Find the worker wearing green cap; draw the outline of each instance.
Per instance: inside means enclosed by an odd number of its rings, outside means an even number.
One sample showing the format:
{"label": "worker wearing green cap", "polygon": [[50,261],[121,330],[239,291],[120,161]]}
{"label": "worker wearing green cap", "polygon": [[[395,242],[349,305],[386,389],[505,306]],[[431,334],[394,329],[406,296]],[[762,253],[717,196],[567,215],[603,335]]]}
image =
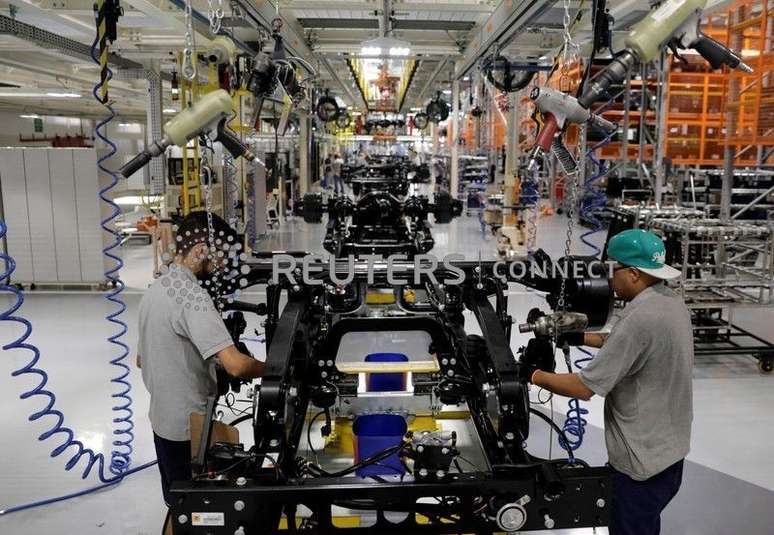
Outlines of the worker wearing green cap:
{"label": "worker wearing green cap", "polygon": [[531,383],[560,395],[588,400],[595,394],[605,397],[604,416],[606,443],[610,465],[613,469],[610,531],[611,535],[655,535],[660,533],[660,514],[678,491],[682,482],[683,460],[689,451],[692,416],[692,387],[693,341],[690,314],[682,299],[663,282],[679,276],[679,271],[665,264],[665,250],[662,240],[652,232],[636,229],[618,233],[608,242],[608,258],[614,262],[612,269],[612,286],[616,294],[627,303],[609,334],[572,333],[559,343],[602,347],[595,357],[577,374],[558,374],[537,370],[531,374]]}

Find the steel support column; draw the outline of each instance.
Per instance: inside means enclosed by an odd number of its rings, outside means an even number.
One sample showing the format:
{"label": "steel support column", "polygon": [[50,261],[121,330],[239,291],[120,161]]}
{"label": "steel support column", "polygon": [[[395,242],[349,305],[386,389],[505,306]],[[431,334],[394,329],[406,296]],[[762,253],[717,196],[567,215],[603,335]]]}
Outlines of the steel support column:
{"label": "steel support column", "polygon": [[657,127],[654,146],[654,158],[653,162],[655,174],[654,194],[654,198],[656,206],[661,206],[663,194],[666,182],[664,159],[666,154],[666,142],[667,116],[666,101],[668,93],[669,57],[666,50],[662,49],[658,61],[658,86],[656,102],[656,123]]}
{"label": "steel support column", "polygon": [[439,153],[439,129],[437,123],[430,123],[430,135],[432,140],[431,159],[431,190],[435,193],[437,188],[436,175],[432,165],[432,161],[436,158],[440,160]]}
{"label": "steel support column", "polygon": [[626,177],[629,157],[628,153],[629,149],[630,110],[630,103],[631,99],[630,95],[631,89],[631,75],[627,73],[623,98],[623,113],[622,130],[623,134],[622,139],[622,162],[623,176]]}
{"label": "steel support column", "polygon": [[637,176],[641,185],[644,184],[645,149],[646,143],[646,130],[647,126],[646,121],[648,107],[647,90],[647,76],[648,72],[647,65],[643,64],[640,69],[641,78],[642,82],[641,87],[640,108],[640,112],[638,134],[639,145],[638,149],[637,170]]}
{"label": "steel support column", "polygon": [[520,128],[522,117],[522,108],[519,104],[521,99],[522,91],[509,94],[510,116],[509,121],[510,127],[506,133],[506,163],[505,168],[506,184],[508,184],[508,180],[516,176],[518,172],[518,163],[520,155],[520,149],[519,138],[521,133]]}
{"label": "steel support column", "polygon": [[254,230],[253,241],[250,246],[255,249],[259,240],[266,235],[267,231],[266,208],[267,204],[266,197],[267,193],[266,188],[267,169],[256,161],[259,159],[264,162],[265,155],[262,151],[254,153],[259,157],[252,164],[252,171],[250,180],[252,183],[249,189],[252,195],[250,206],[252,207],[252,211],[249,215]]}
{"label": "steel support column", "polygon": [[450,130],[448,138],[452,140],[450,150],[451,159],[450,172],[450,193],[455,199],[458,193],[459,179],[459,140],[455,141],[460,125],[459,115],[460,85],[460,81],[456,78],[452,83],[452,112],[449,123]]}
{"label": "steel support column", "polygon": [[[148,145],[163,137],[163,101],[159,62],[155,61],[148,65],[145,71],[146,85],[148,94],[146,116],[146,141]],[[161,154],[151,160],[145,171],[145,181],[152,195],[163,195],[166,191],[165,155]]]}
{"label": "steel support column", "polygon": [[[725,118],[726,144],[724,150],[724,160],[721,190],[719,217],[722,222],[727,223],[731,222],[731,201],[734,179],[734,171],[737,147],[727,141],[736,136],[737,120],[737,108],[729,106]],[[732,75],[730,78],[726,98],[726,102],[738,102],[741,110],[739,78]],[[739,51],[741,43],[740,32],[730,32],[731,39],[730,48]],[[738,24],[743,22],[740,18],[740,8],[732,11],[730,24]]]}
{"label": "steel support column", "polygon": [[303,113],[299,115],[300,130],[299,135],[299,189],[298,193],[301,198],[307,193],[310,188],[310,184],[311,168],[310,164],[311,144],[311,120],[307,114]]}

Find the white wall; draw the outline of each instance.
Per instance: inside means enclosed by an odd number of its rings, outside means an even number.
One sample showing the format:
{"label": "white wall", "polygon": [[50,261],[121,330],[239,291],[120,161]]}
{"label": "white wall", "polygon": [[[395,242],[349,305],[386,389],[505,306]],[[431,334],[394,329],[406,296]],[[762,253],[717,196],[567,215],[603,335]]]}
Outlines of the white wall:
{"label": "white wall", "polygon": [[89,137],[92,133],[92,122],[88,119],[81,119],[73,117],[41,116],[44,124],[43,133],[34,134],[34,119],[19,117],[29,113],[4,110],[0,112],[0,123],[2,127],[0,131],[0,146],[50,146],[50,143],[20,142],[19,135],[27,138],[35,136],[41,137],[43,136],[52,137],[56,135],[64,136],[68,134],[72,136],[82,134]]}
{"label": "white wall", "polygon": [[[51,141],[31,142],[20,142],[20,135],[26,139],[34,136],[51,138],[56,135],[63,136],[68,135],[72,136],[81,135],[93,137],[94,120],[75,117],[66,117],[39,115],[43,120],[43,133],[34,133],[34,119],[19,116],[29,113],[18,111],[0,110],[0,147],[46,147],[51,146]],[[128,121],[117,116],[110,124],[108,128],[108,136],[117,146],[117,152],[112,161],[112,166],[115,170],[135,155],[144,147],[144,124]],[[143,189],[142,178],[142,173],[137,173],[131,182],[121,181],[116,189],[116,193],[126,190],[134,190]],[[96,139],[95,146],[99,148],[103,145]]]}

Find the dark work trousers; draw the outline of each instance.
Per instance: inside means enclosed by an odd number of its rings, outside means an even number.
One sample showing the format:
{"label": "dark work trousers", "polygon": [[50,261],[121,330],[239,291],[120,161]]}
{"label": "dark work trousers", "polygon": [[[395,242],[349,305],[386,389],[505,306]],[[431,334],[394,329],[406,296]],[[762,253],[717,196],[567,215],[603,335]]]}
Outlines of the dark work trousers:
{"label": "dark work trousers", "polygon": [[164,500],[168,507],[172,504],[169,494],[169,489],[171,482],[191,479],[191,441],[173,441],[162,438],[154,433],[154,442],[161,479],[161,483]]}
{"label": "dark work trousers", "polygon": [[611,515],[609,530],[611,535],[658,535],[660,531],[660,516],[663,509],[667,506],[677,493],[681,485],[684,461],[681,460],[658,474],[644,481],[638,481],[614,469],[612,471],[612,492]]}

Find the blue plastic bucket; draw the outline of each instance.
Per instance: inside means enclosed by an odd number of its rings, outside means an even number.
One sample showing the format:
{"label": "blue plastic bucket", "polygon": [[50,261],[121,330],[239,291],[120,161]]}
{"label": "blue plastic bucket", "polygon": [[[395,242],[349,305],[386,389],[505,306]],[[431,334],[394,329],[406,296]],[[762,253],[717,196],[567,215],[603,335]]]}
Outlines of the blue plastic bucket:
{"label": "blue plastic bucket", "polygon": [[[388,392],[405,391],[407,382],[407,373],[368,373],[366,376],[366,391],[371,392]],[[408,358],[405,354],[397,353],[373,353],[365,356],[365,362],[408,362]]]}
{"label": "blue plastic bucket", "polygon": [[[353,426],[355,464],[370,457],[388,448],[399,444],[407,430],[407,424],[403,416],[390,414],[363,415],[355,419]],[[372,475],[401,475],[406,471],[400,461],[397,452],[376,463],[356,470],[356,474],[360,477],[366,477]]]}

